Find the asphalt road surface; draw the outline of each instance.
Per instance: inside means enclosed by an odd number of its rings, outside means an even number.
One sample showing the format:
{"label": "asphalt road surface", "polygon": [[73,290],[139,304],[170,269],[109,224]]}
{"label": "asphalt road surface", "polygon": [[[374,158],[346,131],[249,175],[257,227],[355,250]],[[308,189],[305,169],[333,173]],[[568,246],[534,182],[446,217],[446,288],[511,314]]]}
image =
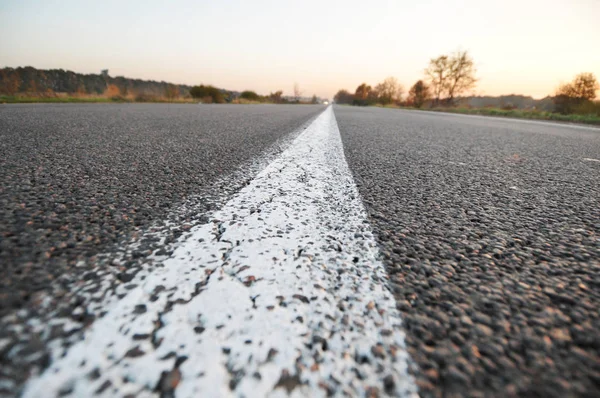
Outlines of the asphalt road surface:
{"label": "asphalt road surface", "polygon": [[374,228],[404,322],[410,354],[418,367],[417,378],[422,396],[598,396],[600,389],[600,178],[600,130],[574,128],[562,125],[430,113],[337,107],[336,113],[348,160]]}
{"label": "asphalt road surface", "polygon": [[[276,327],[270,331],[277,349],[253,351],[252,338],[220,348],[214,358],[229,357],[224,374],[193,370],[206,386],[229,380],[225,390],[204,390],[217,394],[251,392],[270,383],[280,392],[411,396],[417,389],[420,396],[599,396],[600,388],[600,129],[557,124],[370,108],[338,107],[326,111],[320,106],[59,105],[0,106],[0,356],[0,394],[36,396],[36,390],[76,395],[90,385],[100,394],[183,396],[201,382],[185,383],[206,346],[177,347],[185,333],[175,315],[205,317],[194,329],[207,344],[242,331],[259,336],[261,319],[274,326],[289,316],[294,327],[278,336]],[[152,333],[132,335],[138,346],[123,345],[126,355],[93,367],[84,353],[110,331],[110,320],[123,319],[143,330],[145,314],[153,314]],[[236,275],[252,293],[251,310],[258,320],[228,315],[224,321],[206,315],[207,307],[226,312],[239,295],[235,282],[227,283],[227,275]],[[177,268],[208,275],[200,283],[192,282],[189,293],[176,276],[169,288],[168,273],[159,284],[150,280],[164,270]],[[270,278],[310,281],[315,287],[286,295],[284,282],[275,293],[260,283]],[[152,354],[169,363],[169,370],[144,368],[154,381],[134,380],[125,369],[139,369]],[[368,344],[365,354],[357,346],[348,373],[336,355],[348,355],[338,336]],[[250,256],[260,263],[261,255],[279,267],[275,276],[253,264],[229,271]],[[287,360],[285,346],[303,346],[294,369],[282,369]],[[298,328],[309,327],[310,342],[284,340]],[[195,269],[211,262],[210,254],[218,240],[223,256],[213,268]],[[302,275],[302,267],[311,267],[324,258],[335,267]],[[154,282],[149,301],[124,304]],[[268,363],[245,375],[254,355],[264,354]],[[260,252],[267,245],[283,249],[283,259]],[[271,293],[278,299],[277,309],[265,302],[264,313],[257,310]],[[358,307],[351,297],[358,293],[368,299]],[[68,379],[85,370],[84,384]],[[285,247],[288,242],[304,241],[300,250]],[[222,267],[220,281],[209,276]],[[215,324],[216,335],[204,330]],[[407,362],[411,376],[403,375]],[[108,290],[116,293],[107,301]]]}
{"label": "asphalt road surface", "polygon": [[[204,214],[251,178],[324,108],[313,106],[238,106],[154,105],[134,104],[130,105],[13,105],[0,107],[0,261],[2,268],[0,279],[0,316],[4,317],[0,328],[1,378],[0,391],[11,392],[22,383],[33,365],[45,365],[49,359],[46,342],[57,335],[65,335],[71,331],[54,328],[48,336],[32,331],[26,321],[45,317],[49,311],[40,308],[41,297],[49,295],[55,298],[51,305],[53,314],[68,316],[82,303],[72,294],[72,286],[80,281],[98,278],[94,270],[99,264],[109,268],[123,281],[129,280],[148,254],[167,245]],[[93,317],[85,311],[75,316],[76,320],[85,324]],[[132,240],[140,243],[134,251],[120,252]],[[160,231],[162,240],[147,236],[146,231]]]}

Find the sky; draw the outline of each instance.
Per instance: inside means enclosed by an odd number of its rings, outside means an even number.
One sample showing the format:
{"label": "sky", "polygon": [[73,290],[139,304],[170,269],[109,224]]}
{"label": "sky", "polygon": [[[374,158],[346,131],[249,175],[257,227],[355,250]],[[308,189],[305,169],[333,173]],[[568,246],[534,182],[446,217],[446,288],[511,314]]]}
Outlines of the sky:
{"label": "sky", "polygon": [[592,72],[600,79],[600,0],[506,0],[493,2],[484,0],[368,0],[250,0],[179,0],[165,1],[143,0],[0,0],[0,66],[33,66],[37,68],[60,68],[85,73],[99,73],[101,69],[109,69],[111,76],[123,76],[194,85],[202,83],[239,91],[249,89],[265,95],[278,89],[291,96],[296,81],[304,95],[331,98],[341,87],[352,91],[363,82],[374,85],[389,76],[395,76],[407,89],[421,77],[431,58],[458,50],[467,50],[475,61],[479,82],[472,95],[526,94],[539,99],[552,93],[559,84],[569,81],[579,72]]}

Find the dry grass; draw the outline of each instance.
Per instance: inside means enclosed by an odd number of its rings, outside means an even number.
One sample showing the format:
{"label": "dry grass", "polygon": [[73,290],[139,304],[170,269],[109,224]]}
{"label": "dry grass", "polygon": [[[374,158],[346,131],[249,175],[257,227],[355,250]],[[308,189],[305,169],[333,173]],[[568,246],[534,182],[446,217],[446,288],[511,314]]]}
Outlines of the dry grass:
{"label": "dry grass", "polygon": [[125,96],[121,95],[120,91],[115,85],[115,88],[109,88],[104,93],[99,95],[76,93],[20,93],[13,95],[0,95],[0,103],[88,103],[133,102],[156,103],[197,103],[198,101],[191,98],[185,98],[181,97],[175,98],[170,98],[149,94],[141,94],[129,93]]}
{"label": "dry grass", "polygon": [[242,98],[238,98],[231,101],[232,104],[257,104],[266,103],[264,102],[250,100]]}

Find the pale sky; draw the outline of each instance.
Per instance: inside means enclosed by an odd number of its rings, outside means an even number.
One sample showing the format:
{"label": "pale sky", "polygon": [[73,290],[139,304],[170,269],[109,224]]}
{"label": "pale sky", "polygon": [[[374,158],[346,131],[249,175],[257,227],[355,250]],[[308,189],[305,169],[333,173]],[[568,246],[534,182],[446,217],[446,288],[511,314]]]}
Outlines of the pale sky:
{"label": "pale sky", "polygon": [[123,75],[127,77],[160,80],[193,85],[203,83],[234,90],[251,89],[263,94],[280,89],[291,95],[294,82],[298,82],[304,94],[331,98],[340,87],[353,91],[362,82],[374,85],[390,75],[395,77],[407,88],[422,77],[430,58],[459,49],[469,51],[477,64],[479,81],[475,94],[492,95],[519,93],[541,98],[553,92],[557,85],[570,80],[579,72],[592,72],[600,79],[600,0],[461,0],[415,0],[411,1],[355,0],[273,0],[156,1],[152,0],[0,0],[0,66],[33,66],[39,68],[62,68],[84,73],[99,73],[101,69],[109,69],[111,76]]}

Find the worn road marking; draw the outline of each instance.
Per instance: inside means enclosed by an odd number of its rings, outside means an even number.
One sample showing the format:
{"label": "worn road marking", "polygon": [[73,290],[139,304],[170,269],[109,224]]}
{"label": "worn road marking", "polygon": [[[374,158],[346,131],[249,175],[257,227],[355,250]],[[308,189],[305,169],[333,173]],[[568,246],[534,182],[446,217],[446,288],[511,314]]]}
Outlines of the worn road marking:
{"label": "worn road marking", "polygon": [[375,392],[397,396],[416,396],[417,389],[407,370],[408,361],[400,319],[392,294],[386,288],[387,275],[377,256],[377,249],[357,190],[345,160],[340,136],[333,110],[329,107],[272,163],[220,210],[211,215],[211,221],[190,231],[163,266],[148,272],[142,271],[127,285],[120,287],[124,297],[106,299],[106,314],[94,322],[84,334],[84,338],[65,350],[57,343],[54,348],[54,360],[45,372],[29,381],[24,392],[24,397],[43,397],[57,395],[88,396],[98,391],[108,396],[155,393],[180,397],[253,396],[324,396],[328,394],[363,396]]}
{"label": "worn road marking", "polygon": [[583,158],[584,161],[596,162],[600,162],[600,160],[599,159],[589,158]]}

